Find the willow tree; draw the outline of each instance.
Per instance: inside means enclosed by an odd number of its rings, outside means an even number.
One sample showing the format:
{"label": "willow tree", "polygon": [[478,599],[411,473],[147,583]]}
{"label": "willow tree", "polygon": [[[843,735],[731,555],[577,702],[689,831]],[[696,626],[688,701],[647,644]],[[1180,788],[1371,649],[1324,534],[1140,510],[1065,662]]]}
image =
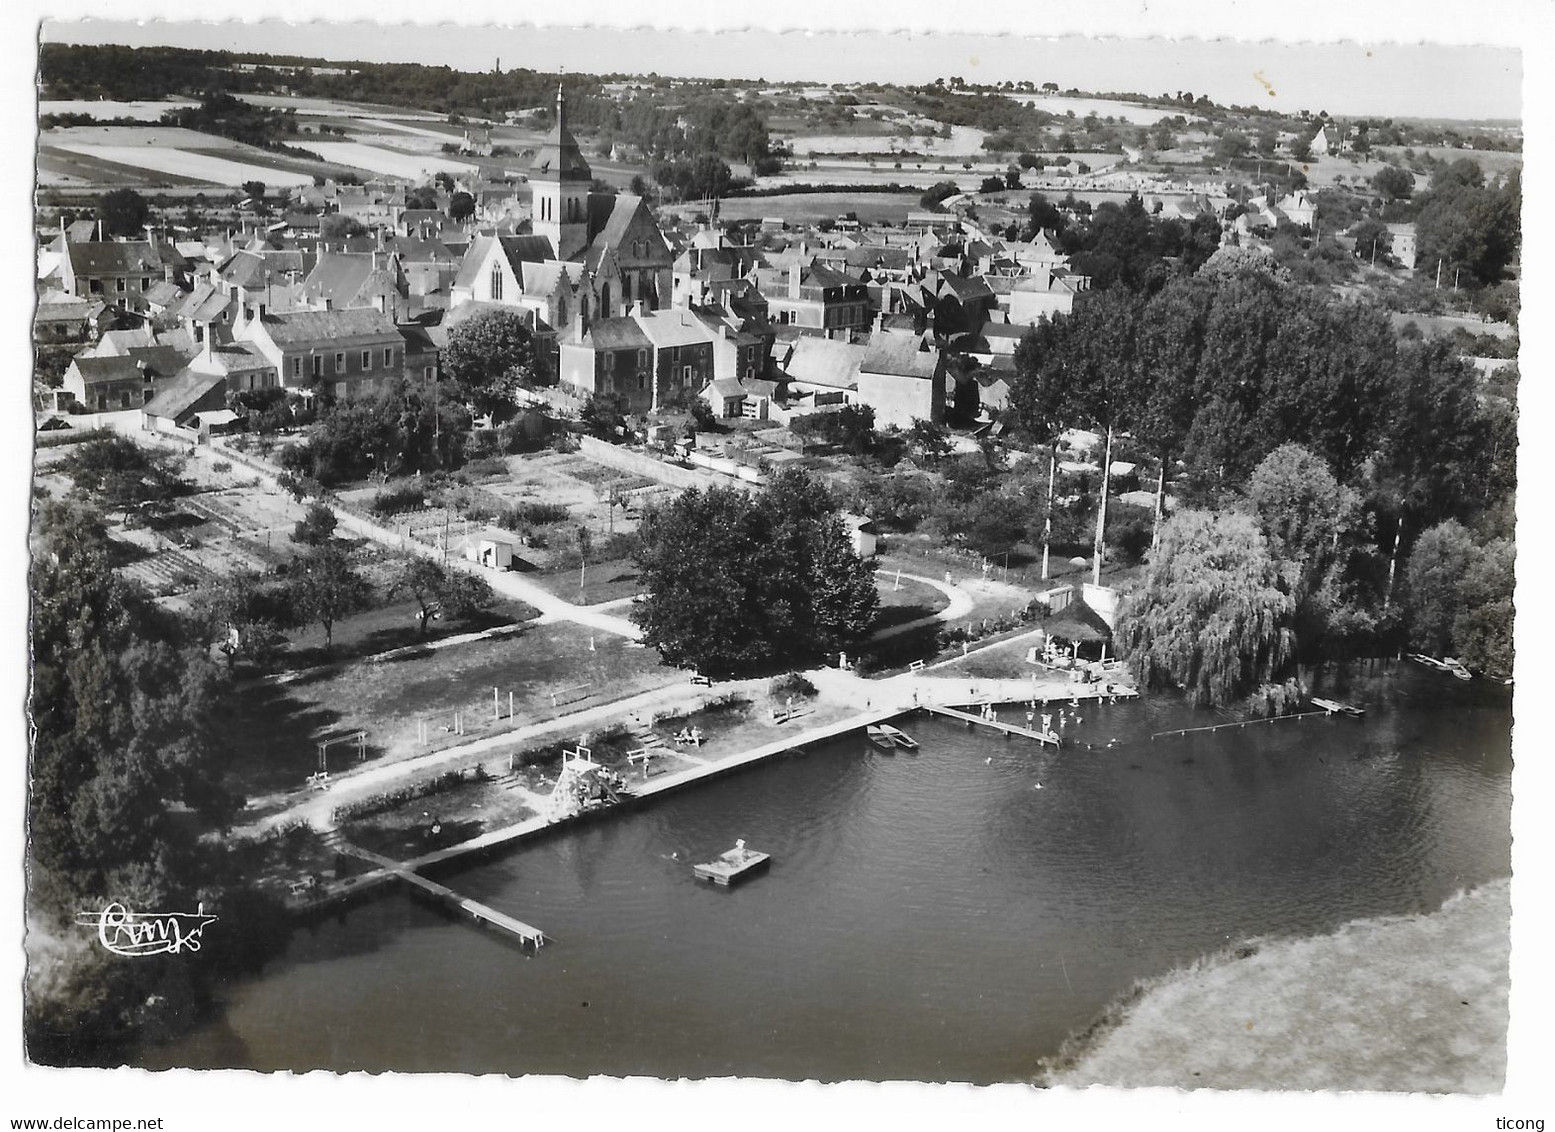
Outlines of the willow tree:
{"label": "willow tree", "polygon": [[1179,686],[1193,705],[1223,705],[1247,696],[1261,685],[1277,681],[1294,659],[1293,600],[1281,587],[1278,567],[1254,519],[1246,514],[1182,511],[1165,522],[1141,590],[1126,601],[1117,630],[1117,642],[1145,687]]}

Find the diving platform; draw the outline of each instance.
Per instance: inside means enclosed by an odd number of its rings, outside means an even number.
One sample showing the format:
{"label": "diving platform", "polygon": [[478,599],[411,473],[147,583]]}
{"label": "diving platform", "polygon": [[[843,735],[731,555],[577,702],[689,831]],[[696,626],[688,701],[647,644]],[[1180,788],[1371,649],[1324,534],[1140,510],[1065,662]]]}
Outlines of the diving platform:
{"label": "diving platform", "polygon": [[694,865],[693,870],[695,876],[722,886],[729,886],[770,865],[770,854],[747,849],[742,840],[737,842],[735,847],[722,854],[713,861]]}

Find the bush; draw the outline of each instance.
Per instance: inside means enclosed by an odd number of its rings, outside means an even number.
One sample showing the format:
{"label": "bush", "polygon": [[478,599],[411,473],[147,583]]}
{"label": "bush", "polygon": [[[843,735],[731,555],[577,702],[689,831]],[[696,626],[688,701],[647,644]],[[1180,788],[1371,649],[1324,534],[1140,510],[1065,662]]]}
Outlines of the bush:
{"label": "bush", "polygon": [[420,509],[426,506],[425,490],[421,484],[413,482],[405,482],[384,488],[377,493],[368,508],[373,514],[386,516]]}
{"label": "bush", "polygon": [[473,460],[464,467],[460,473],[467,481],[505,477],[509,474],[506,460],[499,456],[492,455]]}
{"label": "bush", "polygon": [[515,529],[520,526],[544,526],[568,521],[570,515],[566,506],[550,502],[525,500],[502,512],[500,525],[506,529]]}
{"label": "bush", "polygon": [[790,672],[774,678],[769,682],[769,694],[773,696],[792,696],[813,697],[817,691],[813,683],[800,673]]}

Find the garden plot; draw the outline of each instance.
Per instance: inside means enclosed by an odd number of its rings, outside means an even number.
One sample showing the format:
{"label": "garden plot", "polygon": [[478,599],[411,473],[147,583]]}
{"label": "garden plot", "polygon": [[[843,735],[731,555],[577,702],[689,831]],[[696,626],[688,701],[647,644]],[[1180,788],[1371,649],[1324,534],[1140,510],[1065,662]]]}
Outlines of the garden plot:
{"label": "garden plot", "polygon": [[381,148],[356,142],[315,142],[308,147],[329,162],[396,177],[421,178],[440,172],[463,174],[478,171],[478,165],[429,154],[417,154]]}

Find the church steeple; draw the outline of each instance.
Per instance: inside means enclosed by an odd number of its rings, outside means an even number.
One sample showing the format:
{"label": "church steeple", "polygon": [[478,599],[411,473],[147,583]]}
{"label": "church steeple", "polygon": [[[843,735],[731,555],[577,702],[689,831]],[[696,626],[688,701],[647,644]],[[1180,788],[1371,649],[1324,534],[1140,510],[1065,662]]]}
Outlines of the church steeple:
{"label": "church steeple", "polygon": [[566,127],[564,85],[559,77],[556,100],[556,120],[552,130],[538,148],[531,168],[533,232],[550,238],[558,258],[570,259],[587,244],[589,200],[592,172],[578,144]]}

